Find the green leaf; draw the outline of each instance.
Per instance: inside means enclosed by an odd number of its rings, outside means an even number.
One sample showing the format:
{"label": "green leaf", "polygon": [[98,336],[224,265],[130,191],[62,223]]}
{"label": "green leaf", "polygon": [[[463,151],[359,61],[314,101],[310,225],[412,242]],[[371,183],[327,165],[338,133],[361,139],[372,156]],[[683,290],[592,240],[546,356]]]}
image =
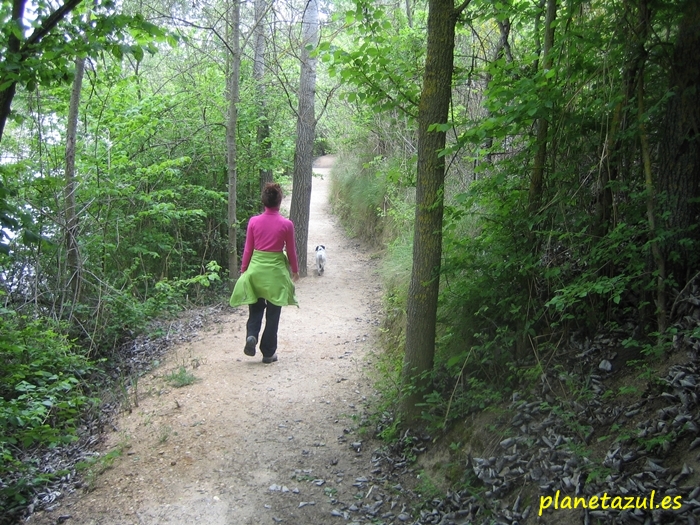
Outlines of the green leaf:
{"label": "green leaf", "polygon": [[440,123],[432,124],[428,126],[428,131],[431,132],[441,132],[443,133],[449,131],[453,127],[452,123],[447,122],[449,123]]}

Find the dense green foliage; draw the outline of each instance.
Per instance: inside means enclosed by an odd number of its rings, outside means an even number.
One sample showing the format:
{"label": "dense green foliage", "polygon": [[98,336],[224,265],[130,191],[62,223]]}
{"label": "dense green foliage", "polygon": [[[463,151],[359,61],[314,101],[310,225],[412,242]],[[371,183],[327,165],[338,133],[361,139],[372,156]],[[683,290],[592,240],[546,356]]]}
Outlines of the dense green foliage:
{"label": "dense green foliage", "polygon": [[18,318],[6,309],[0,309],[0,361],[4,364],[0,369],[0,481],[0,506],[9,515],[25,504],[27,491],[51,478],[36,460],[25,460],[25,451],[55,447],[78,439],[77,432],[85,409],[93,405],[95,400],[90,398],[81,385],[94,373],[95,369],[83,350],[67,341],[59,326],[52,328],[41,322]]}
{"label": "dense green foliage", "polygon": [[[121,366],[123,346],[139,334],[148,333],[151,321],[192,305],[223,301],[228,293],[228,243],[226,135],[230,52],[225,21],[208,11],[181,7],[178,17],[151,22],[162,6],[132,6],[127,2],[120,13],[113,4],[76,7],[31,47],[27,36],[49,18],[54,6],[42,2],[22,35],[11,20],[12,3],[3,3],[0,49],[13,50],[13,33],[30,52],[24,57],[3,53],[0,92],[15,82],[11,110],[2,137],[0,171],[0,352],[2,391],[0,410],[0,507],[20,511],[35,489],[58,475],[48,467],[39,475],[37,459],[48,447],[60,447],[79,438],[78,429],[101,386],[99,370],[127,374],[130,367]],[[280,81],[266,87],[265,111],[270,131],[265,145],[258,140],[259,98],[252,74],[252,58],[246,54],[242,59],[237,131],[237,220],[243,232],[248,218],[259,211],[260,168],[270,170],[277,179],[284,179],[293,164],[295,90]],[[86,59],[78,116],[74,187],[66,179],[66,144],[69,104],[77,57]],[[270,54],[269,78],[281,79],[299,66],[280,41]],[[75,200],[77,264],[69,256],[67,192]],[[242,253],[243,234],[237,240]]]}
{"label": "dense green foliage", "polygon": [[[557,14],[547,29],[554,35],[545,58],[545,5],[532,2],[474,0],[458,21],[450,123],[432,129],[447,132],[445,203],[437,351],[431,391],[426,393],[425,417],[436,427],[490,404],[559,363],[563,342],[617,326],[630,330],[629,346],[645,350],[638,358],[662,351],[673,330],[673,301],[700,271],[699,186],[697,72],[682,60],[697,56],[697,2],[552,2]],[[188,305],[226,297],[228,255],[226,130],[231,62],[225,6],[124,6],[124,14],[107,2],[90,13],[78,8],[37,41],[26,40],[49,18],[53,5],[39,2],[35,19],[22,31],[12,19],[10,3],[4,3],[0,23],[0,93],[7,101],[0,165],[0,499],[9,508],[18,508],[35,487],[57,473],[38,473],[36,454],[76,439],[81,418],[97,391],[82,384],[104,364],[118,362],[121,344],[148,329],[149,321]],[[398,361],[404,344],[405,307],[411,263],[417,144],[416,121],[425,58],[426,2],[334,2],[319,48],[319,142],[341,155],[333,189],[334,207],[353,233],[386,247],[386,354]],[[298,23],[277,20],[266,56],[264,89],[255,85],[249,41],[244,34],[237,128],[237,221],[240,232],[257,209],[261,168],[284,178],[293,164],[298,42],[293,39]],[[76,57],[87,59],[80,102],[75,167],[78,266],[69,258],[65,152],[70,89]],[[269,137],[261,144],[259,124],[269,124]],[[256,25],[244,8],[243,26]],[[400,370],[394,363],[384,367],[389,375]]]}
{"label": "dense green foliage", "polygon": [[[681,96],[674,84],[674,56],[684,24],[697,29],[692,3],[621,5],[604,2],[557,4],[551,68],[543,69],[544,11],[527,2],[473,3],[458,28],[451,121],[444,129],[448,131],[446,201],[437,354],[432,393],[428,393],[425,416],[437,426],[484,406],[539,377],[544,367],[557,365],[569,337],[585,338],[602,329],[626,327],[632,346],[659,354],[675,332],[670,303],[700,270],[697,216],[698,189],[697,138],[689,128],[690,168],[681,178],[687,189],[681,199],[692,209],[687,219],[671,203],[678,202],[668,167],[670,101]],[[331,69],[346,82],[344,98],[351,119],[367,120],[354,100],[370,102],[377,110],[370,133],[338,146],[360,158],[381,150],[381,183],[363,167],[340,177],[337,209],[353,209],[352,225],[368,225],[363,234],[372,239],[392,221],[392,213],[383,213],[378,224],[357,219],[373,213],[382,198],[366,190],[384,188],[388,200],[409,181],[415,166],[412,152],[401,141],[414,143],[415,120],[397,118],[396,107],[411,107],[415,97],[397,85],[395,68],[403,67],[407,79],[421,56],[409,35],[424,32],[422,12],[413,13],[414,26],[409,29],[403,16],[393,16],[378,6],[359,2],[349,18],[360,21],[360,12],[370,18],[357,25],[346,50],[337,44],[327,46]],[[387,302],[393,344],[401,345],[400,305],[408,283],[393,280]],[[392,243],[387,265],[392,268],[410,265],[410,236],[402,235]],[[536,133],[546,119],[548,126],[543,185],[533,187],[535,158],[542,149]],[[386,56],[401,57],[384,70],[376,64],[383,53],[358,53],[375,41],[392,43]],[[391,166],[404,166],[399,185]],[[651,155],[649,178],[643,156]],[[697,90],[697,77],[684,89]],[[697,116],[697,104],[687,108]]]}

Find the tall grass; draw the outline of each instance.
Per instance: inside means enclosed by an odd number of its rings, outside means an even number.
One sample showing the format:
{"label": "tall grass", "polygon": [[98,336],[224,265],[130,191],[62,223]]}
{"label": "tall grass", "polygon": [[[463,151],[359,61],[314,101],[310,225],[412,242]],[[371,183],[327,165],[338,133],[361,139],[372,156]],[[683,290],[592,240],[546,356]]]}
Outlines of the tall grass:
{"label": "tall grass", "polygon": [[381,393],[380,399],[374,409],[377,429],[382,437],[391,440],[399,422],[394,419],[396,404],[400,394],[400,373],[403,361],[403,349],[405,340],[406,302],[411,271],[412,258],[415,188],[410,187],[415,166],[408,166],[400,159],[364,156],[355,152],[340,153],[331,174],[331,203],[334,211],[350,234],[361,239],[382,252],[380,272],[383,281],[385,314],[382,325],[382,351],[378,356],[376,386]]}
{"label": "tall grass", "polygon": [[398,160],[380,157],[373,157],[355,152],[345,152],[339,154],[331,175],[331,203],[334,213],[339,216],[348,232],[375,247],[383,248],[394,241],[412,222],[413,207],[409,204],[413,199],[413,189],[407,189],[397,185],[395,180],[407,175],[408,167],[402,167]]}
{"label": "tall grass", "polygon": [[384,345],[387,350],[403,349],[406,299],[411,270],[415,188],[410,187],[415,167],[403,159],[387,157],[373,157],[353,151],[339,154],[331,176],[331,202],[334,213],[340,217],[344,226],[349,233],[382,250],[383,254],[381,273],[385,290],[384,304],[386,313],[384,328]]}

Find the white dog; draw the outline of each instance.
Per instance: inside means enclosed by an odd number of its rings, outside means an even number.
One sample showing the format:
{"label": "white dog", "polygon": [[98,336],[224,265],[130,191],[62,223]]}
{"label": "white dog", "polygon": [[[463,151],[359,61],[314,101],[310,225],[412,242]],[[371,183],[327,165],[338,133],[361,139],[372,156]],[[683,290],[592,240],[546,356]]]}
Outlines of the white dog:
{"label": "white dog", "polygon": [[326,254],[324,245],[319,245],[315,247],[316,255],[316,266],[317,272],[319,276],[323,274],[325,268],[326,260]]}

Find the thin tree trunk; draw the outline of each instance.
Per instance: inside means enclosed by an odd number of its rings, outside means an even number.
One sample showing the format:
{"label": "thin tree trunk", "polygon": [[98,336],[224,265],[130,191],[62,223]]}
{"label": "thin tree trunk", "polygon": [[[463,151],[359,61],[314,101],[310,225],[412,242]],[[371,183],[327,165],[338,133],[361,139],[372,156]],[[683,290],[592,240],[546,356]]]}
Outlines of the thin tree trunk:
{"label": "thin tree trunk", "polygon": [[629,57],[624,67],[622,77],[623,81],[622,98],[615,106],[608,126],[601,163],[599,188],[597,196],[595,212],[596,216],[595,227],[596,234],[601,237],[615,226],[614,211],[614,196],[610,183],[618,179],[622,172],[620,159],[623,142],[621,138],[625,131],[625,123],[629,120],[628,109],[629,101],[634,97],[639,74],[639,69],[644,61],[644,50],[642,45],[641,56],[639,46],[632,40],[630,44]]}
{"label": "thin tree trunk", "polygon": [[644,72],[641,70],[638,86],[638,120],[641,150],[645,180],[645,186],[647,194],[647,215],[652,255],[656,266],[657,280],[656,300],[657,326],[659,334],[663,334],[667,327],[666,300],[665,280],[666,280],[665,262],[662,256],[657,238],[657,232],[655,212],[655,192],[652,175],[651,159],[647,133],[645,127],[644,120]]}
{"label": "thin tree trunk", "polygon": [[266,92],[264,83],[265,71],[265,26],[263,22],[267,9],[266,0],[255,0],[255,31],[253,76],[255,81],[258,101],[258,121],[256,139],[262,159],[262,165],[259,171],[261,193],[265,185],[273,180],[272,172],[270,168],[271,155],[271,146],[269,141],[270,131],[267,113]]}
{"label": "thin tree trunk", "polygon": [[319,33],[318,0],[308,0],[302,22],[301,72],[298,101],[297,134],[294,162],[293,185],[293,191],[290,209],[290,218],[295,225],[296,241],[296,246],[299,268],[299,274],[303,277],[307,275],[307,250],[312,179],[313,149],[316,122],[315,109],[316,59],[311,56],[311,52],[318,45]]}
{"label": "thin tree trunk", "polygon": [[[617,104],[613,112],[612,119],[608,127],[600,169],[600,179],[595,210],[596,219],[595,224],[595,231],[599,237],[603,237],[612,227],[613,205],[613,194],[610,182],[617,179],[617,156],[620,146],[620,142],[618,138],[618,132],[620,127],[623,104],[622,102]],[[625,97],[625,103],[629,100]]]}
{"label": "thin tree trunk", "polygon": [[[492,60],[493,63],[504,55],[506,56],[506,60],[511,63],[513,59],[510,48],[509,41],[509,37],[511,25],[510,20],[506,18],[504,21],[498,21],[499,30],[500,34],[500,38],[496,46]],[[487,152],[485,159],[486,163],[491,164],[492,160],[491,148],[493,147],[493,137],[489,136],[485,141],[484,148]],[[492,76],[487,70],[485,79],[486,81],[486,86],[488,87],[492,80]]]}
{"label": "thin tree trunk", "polygon": [[535,40],[535,52],[536,58],[533,65],[535,73],[539,68],[539,58],[542,52],[541,45],[540,31],[541,25],[542,12],[545,6],[546,0],[539,0],[537,14],[534,21],[534,27],[533,31]]}
{"label": "thin tree trunk", "polygon": [[230,9],[230,16],[231,38],[230,44],[231,54],[230,58],[231,62],[228,80],[228,91],[229,105],[226,137],[227,153],[228,199],[228,264],[231,283],[239,277],[237,246],[237,232],[238,228],[237,219],[237,145],[236,136],[238,115],[237,114],[237,105],[239,100],[240,82],[240,0],[231,0]]}
{"label": "thin tree trunk", "polygon": [[[531,212],[536,212],[539,206],[542,194],[544,181],[544,169],[546,161],[547,150],[548,120],[544,118],[538,120],[536,145],[537,143],[537,149],[533,164],[533,168],[529,191],[529,204]],[[552,64],[551,55],[554,39],[554,28],[553,24],[556,17],[557,5],[556,0],[547,0],[547,11],[545,21],[545,35],[543,53],[543,68],[545,71],[550,69]]]}
{"label": "thin tree trunk", "polygon": [[406,341],[402,379],[406,393],[402,402],[402,412],[408,425],[418,423],[420,414],[419,404],[423,399],[429,384],[427,374],[432,370],[435,350],[436,320],[441,260],[445,159],[441,154],[446,142],[446,131],[430,129],[433,125],[447,123],[451,93],[456,19],[459,11],[455,9],[453,0],[430,0],[429,5],[427,47],[424,79],[418,111],[418,149],[415,216],[413,248],[413,264],[407,302]]}
{"label": "thin tree trunk", "polygon": [[650,28],[651,14],[646,0],[641,0],[639,4],[639,24],[638,28],[639,40],[638,44],[639,70],[637,85],[637,120],[643,169],[645,180],[645,187],[647,196],[646,207],[651,251],[657,274],[656,301],[657,329],[660,341],[667,326],[665,281],[666,277],[665,262],[662,256],[657,236],[658,234],[655,209],[656,193],[653,182],[652,168],[650,148],[645,123],[645,66],[647,55],[645,47]]}
{"label": "thin tree trunk", "polygon": [[77,128],[80,100],[85,63],[84,57],[75,60],[75,75],[72,88],[67,125],[65,163],[65,186],[64,191],[65,205],[66,237],[68,284],[72,294],[71,302],[73,306],[80,301],[81,275],[82,271],[78,244],[77,240],[78,220],[75,199],[76,188],[75,171],[75,154],[77,138]]}

